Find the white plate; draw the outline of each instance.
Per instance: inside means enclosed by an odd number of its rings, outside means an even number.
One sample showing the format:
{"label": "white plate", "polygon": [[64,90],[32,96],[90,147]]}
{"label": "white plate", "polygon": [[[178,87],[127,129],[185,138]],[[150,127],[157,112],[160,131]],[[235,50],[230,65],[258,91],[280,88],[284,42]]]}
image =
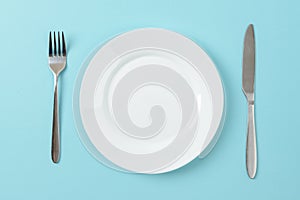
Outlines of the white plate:
{"label": "white plate", "polygon": [[140,29],[117,36],[104,45],[88,59],[78,76],[74,94],[74,114],[80,137],[87,148],[97,159],[111,167],[137,173],[160,173],[170,171],[179,168],[192,160],[204,151],[215,137],[222,118],[224,106],[224,97],[222,83],[214,64],[203,50],[190,40],[176,33],[161,29]]}

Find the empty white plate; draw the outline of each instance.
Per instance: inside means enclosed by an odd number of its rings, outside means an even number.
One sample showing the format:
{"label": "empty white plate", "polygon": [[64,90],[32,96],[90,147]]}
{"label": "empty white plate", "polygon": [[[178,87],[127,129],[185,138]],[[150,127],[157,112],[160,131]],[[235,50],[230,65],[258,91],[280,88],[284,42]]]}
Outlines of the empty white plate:
{"label": "empty white plate", "polygon": [[207,153],[216,141],[222,119],[224,107],[224,94],[221,80],[213,63],[205,52],[196,44],[182,35],[167,30],[150,28],[136,30],[122,34],[114,38],[90,55],[80,71],[76,82],[74,94],[74,110],[75,120],[81,140],[91,154],[104,164],[119,170],[140,173],[162,173],[176,169],[186,164],[202,153]]}

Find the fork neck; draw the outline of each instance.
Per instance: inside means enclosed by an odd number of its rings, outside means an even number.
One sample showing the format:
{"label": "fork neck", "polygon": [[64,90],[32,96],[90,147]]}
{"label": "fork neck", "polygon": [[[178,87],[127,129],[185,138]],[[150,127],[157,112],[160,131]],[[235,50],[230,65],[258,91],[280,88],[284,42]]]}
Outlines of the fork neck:
{"label": "fork neck", "polygon": [[58,82],[58,78],[59,74],[53,73],[54,79],[54,86],[56,87]]}

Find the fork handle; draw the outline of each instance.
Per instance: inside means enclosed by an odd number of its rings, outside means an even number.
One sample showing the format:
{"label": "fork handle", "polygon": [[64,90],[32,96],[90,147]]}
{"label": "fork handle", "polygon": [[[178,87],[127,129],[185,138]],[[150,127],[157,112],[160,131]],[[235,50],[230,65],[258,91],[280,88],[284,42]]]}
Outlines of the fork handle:
{"label": "fork handle", "polygon": [[246,155],[246,164],[247,168],[248,176],[253,179],[254,178],[256,174],[257,162],[257,154],[256,135],[255,124],[254,107],[254,103],[249,103],[248,106],[248,121],[247,136]]}
{"label": "fork handle", "polygon": [[58,76],[56,75],[54,75],[54,98],[53,113],[52,132],[52,141],[51,154],[52,160],[54,163],[58,163],[60,156],[60,140],[59,121],[59,117],[58,98],[58,87],[57,89],[58,81]]}

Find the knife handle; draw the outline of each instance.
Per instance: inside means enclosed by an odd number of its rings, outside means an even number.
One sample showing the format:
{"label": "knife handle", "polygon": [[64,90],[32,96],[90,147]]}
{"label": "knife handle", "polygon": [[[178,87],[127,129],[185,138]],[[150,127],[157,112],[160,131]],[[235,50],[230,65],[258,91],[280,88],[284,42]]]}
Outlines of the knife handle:
{"label": "knife handle", "polygon": [[254,106],[254,102],[248,104],[248,123],[247,136],[246,155],[246,164],[247,168],[248,176],[253,179],[254,178],[256,174],[257,164],[257,153],[256,134],[255,125]]}

